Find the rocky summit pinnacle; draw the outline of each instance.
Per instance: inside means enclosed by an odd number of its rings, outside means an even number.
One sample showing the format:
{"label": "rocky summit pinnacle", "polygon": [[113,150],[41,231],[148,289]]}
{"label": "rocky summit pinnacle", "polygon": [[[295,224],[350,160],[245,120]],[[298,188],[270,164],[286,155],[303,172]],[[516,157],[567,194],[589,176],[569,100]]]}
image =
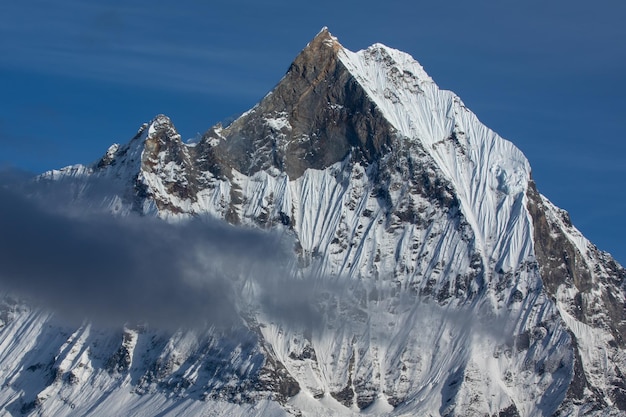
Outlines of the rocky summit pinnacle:
{"label": "rocky summit pinnacle", "polygon": [[[35,182],[39,189],[67,190],[67,206],[110,212],[134,225],[135,214],[166,220],[182,230],[156,228],[159,242],[171,243],[162,253],[175,254],[163,280],[139,279],[116,288],[109,307],[135,313],[135,303],[124,293],[131,288],[138,305],[164,284],[187,317],[206,319],[206,325],[172,330],[157,323],[120,323],[119,329],[103,328],[88,321],[73,327],[10,296],[0,303],[0,408],[12,415],[121,415],[342,416],[367,415],[394,416],[626,416],[626,271],[607,254],[599,250],[573,226],[567,214],[538,192],[528,161],[519,149],[482,124],[454,93],[440,89],[417,61],[407,54],[379,43],[356,53],[345,48],[324,28],[297,56],[275,88],[254,107],[227,126],[213,125],[196,144],[184,144],[169,118],[161,115],[142,127],[129,144],[112,145],[101,160],[89,166],[76,165],[42,174]],[[155,250],[135,232],[132,240],[140,256],[123,255],[106,263],[154,273]],[[217,324],[223,310],[237,312],[225,327]],[[51,256],[29,252],[29,258],[44,264]],[[89,275],[70,282],[89,283]]]}
{"label": "rocky summit pinnacle", "polygon": [[285,172],[293,179],[300,177],[307,169],[323,169],[342,160],[349,154],[370,162],[374,160],[384,146],[390,143],[392,132],[391,126],[382,117],[359,84],[342,63],[339,56],[343,48],[327,29],[323,29],[294,60],[285,76],[270,94],[250,111],[221,131],[219,138],[210,131],[204,141],[220,140],[215,152],[239,171],[248,175],[272,167]]}

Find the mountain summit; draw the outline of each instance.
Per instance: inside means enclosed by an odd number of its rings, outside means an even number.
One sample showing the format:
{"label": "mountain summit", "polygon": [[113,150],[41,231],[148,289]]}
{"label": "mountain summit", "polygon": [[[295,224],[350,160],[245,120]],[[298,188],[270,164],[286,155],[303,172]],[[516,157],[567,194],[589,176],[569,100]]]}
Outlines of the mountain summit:
{"label": "mountain summit", "polygon": [[351,151],[358,152],[365,161],[372,162],[380,155],[382,149],[390,144],[391,128],[343,63],[341,59],[345,54],[345,50],[327,29],[323,29],[297,57],[275,89],[250,111],[220,132],[220,152],[227,155],[228,164],[247,176],[272,167],[284,172],[293,180],[303,175],[307,169],[324,169],[344,159]]}
{"label": "mountain summit", "polygon": [[[191,219],[221,219],[234,226],[227,230],[276,230],[290,238],[295,258],[291,278],[274,286],[258,278],[264,270],[240,268],[227,277],[241,315],[236,326],[174,331],[127,323],[121,330],[101,329],[89,322],[71,329],[53,317],[7,296],[1,311],[0,374],[6,382],[0,396],[0,405],[12,415],[195,415],[206,413],[237,415],[376,415],[507,416],[626,415],[626,313],[625,270],[581,235],[567,215],[537,191],[527,159],[514,145],[483,125],[453,92],[441,90],[413,57],[378,43],[357,53],[347,50],[324,28],[299,54],[277,86],[254,107],[227,126],[215,125],[195,144],[183,143],[170,119],[162,114],[143,126],[128,144],[111,146],[100,160],[89,166],[78,165],[42,174],[36,184],[68,190],[69,205],[84,204],[122,216],[158,217],[182,226]],[[238,260],[210,257],[216,248],[200,253],[208,271]],[[93,197],[106,183],[105,194]],[[190,269],[182,260],[181,272]]]}

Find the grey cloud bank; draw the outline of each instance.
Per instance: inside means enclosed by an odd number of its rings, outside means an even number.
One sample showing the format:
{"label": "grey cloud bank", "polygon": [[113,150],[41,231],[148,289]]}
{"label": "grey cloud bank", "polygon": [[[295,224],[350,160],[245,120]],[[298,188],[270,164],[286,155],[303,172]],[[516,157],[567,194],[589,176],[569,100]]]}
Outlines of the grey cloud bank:
{"label": "grey cloud bank", "polygon": [[238,310],[242,302],[237,291],[243,280],[254,278],[259,283],[284,280],[294,261],[288,238],[277,234],[236,227],[212,219],[192,220],[173,225],[158,219],[135,216],[118,217],[92,211],[77,215],[82,210],[72,207],[71,215],[61,214],[58,205],[52,204],[53,209],[44,208],[43,201],[24,197],[20,192],[0,187],[0,279],[1,287],[68,318],[80,319],[87,318],[113,325],[131,321],[146,321],[169,327],[204,325],[231,325],[239,320]]}

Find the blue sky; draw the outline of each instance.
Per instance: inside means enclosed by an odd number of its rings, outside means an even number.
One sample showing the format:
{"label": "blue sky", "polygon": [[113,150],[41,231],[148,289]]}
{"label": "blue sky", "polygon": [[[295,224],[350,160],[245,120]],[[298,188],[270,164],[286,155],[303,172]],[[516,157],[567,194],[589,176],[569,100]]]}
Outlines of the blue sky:
{"label": "blue sky", "polygon": [[485,124],[516,144],[529,158],[539,190],[561,207],[569,211],[574,222],[588,238],[626,265],[626,184],[626,143],[623,139],[626,104],[626,4],[623,0],[571,1],[450,0],[445,2],[428,1],[347,2],[247,1],[210,2],[193,0],[139,2],[135,0],[97,2],[62,0],[26,0],[0,5],[0,164],[37,172],[76,163],[88,163],[100,157],[112,142],[126,142],[143,123],[159,113],[169,114],[184,138],[191,138],[221,120],[249,109],[278,82],[295,56],[323,26],[327,26],[346,48],[358,51],[377,41],[412,54],[442,88],[454,90]]}

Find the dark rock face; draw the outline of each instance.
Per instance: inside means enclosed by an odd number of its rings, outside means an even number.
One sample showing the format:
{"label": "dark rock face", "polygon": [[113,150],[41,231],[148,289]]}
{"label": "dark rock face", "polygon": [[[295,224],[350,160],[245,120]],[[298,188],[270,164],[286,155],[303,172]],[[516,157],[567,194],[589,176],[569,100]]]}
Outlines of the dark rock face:
{"label": "dark rock face", "polygon": [[[616,344],[622,347],[626,347],[626,304],[615,296],[620,293],[626,281],[626,270],[620,266],[607,254],[601,252],[595,247],[588,248],[587,258],[593,259],[598,263],[594,266],[587,264],[582,254],[563,233],[559,225],[552,222],[546,217],[547,209],[532,182],[528,192],[529,202],[528,209],[533,219],[536,254],[544,284],[550,295],[556,297],[559,286],[574,287],[578,292],[571,310],[578,320],[594,327],[605,327],[610,328]],[[600,304],[594,304],[590,298],[593,290],[601,290]],[[565,211],[560,210],[561,221],[567,227],[572,227],[569,217]],[[607,315],[598,310],[599,305],[605,306]]]}
{"label": "dark rock face", "polygon": [[519,412],[515,404],[511,404],[510,406],[502,410],[498,413],[498,417],[519,417]]}
{"label": "dark rock face", "polygon": [[107,361],[105,367],[109,373],[114,373],[123,374],[129,371],[131,363],[132,357],[132,350],[130,347],[131,339],[131,335],[129,331],[125,331],[123,334],[122,343],[116,351]]}
{"label": "dark rock face", "polygon": [[[297,179],[308,168],[323,169],[344,159],[351,151],[362,160],[369,163],[373,161],[392,144],[393,129],[353,77],[338,59],[341,46],[325,29],[301,52],[277,87],[254,108],[222,131],[220,135],[222,140],[215,151],[230,165],[247,175],[273,167],[288,174],[291,179]],[[215,130],[207,132],[203,140],[205,143],[217,137]]]}
{"label": "dark rock face", "polygon": [[289,373],[283,364],[277,359],[269,346],[264,346],[264,353],[265,361],[264,365],[260,371],[256,381],[255,390],[269,392],[273,393],[274,399],[284,404],[290,398],[298,394],[301,389],[299,384]]}
{"label": "dark rock face", "polygon": [[[534,185],[530,185],[528,196],[530,201],[528,208],[533,218],[536,253],[544,284],[551,295],[555,297],[560,284],[574,285],[580,292],[588,292],[593,286],[592,280],[589,269],[574,246],[560,231],[557,225],[550,224],[545,215],[546,209]],[[576,310],[577,318],[583,322],[585,316],[582,305],[578,305]],[[571,225],[569,218],[564,217],[564,221]]]}
{"label": "dark rock face", "polygon": [[[626,275],[626,271],[621,267],[607,254],[601,252],[593,246],[588,247],[585,257],[565,234],[564,230],[573,229],[570,219],[565,211],[558,209],[554,218],[548,215],[550,211],[537,191],[535,185],[531,182],[528,192],[528,209],[533,219],[535,250],[543,282],[549,295],[555,299],[559,298],[559,288],[574,289],[576,295],[567,301],[564,306],[572,316],[581,322],[598,329],[607,329],[613,337],[611,350],[625,346],[626,334],[626,304],[617,296],[623,291]],[[619,367],[615,367],[615,377],[610,383],[614,386],[607,392],[602,392],[591,384],[587,376],[592,370],[585,370],[579,350],[579,343],[574,334],[570,332],[575,356],[573,378],[568,391],[566,403],[571,402],[589,401],[586,391],[593,393],[595,410],[607,408],[606,397],[610,398],[614,405],[621,410],[625,410],[624,395],[624,384]],[[595,262],[595,267],[587,262]]]}

